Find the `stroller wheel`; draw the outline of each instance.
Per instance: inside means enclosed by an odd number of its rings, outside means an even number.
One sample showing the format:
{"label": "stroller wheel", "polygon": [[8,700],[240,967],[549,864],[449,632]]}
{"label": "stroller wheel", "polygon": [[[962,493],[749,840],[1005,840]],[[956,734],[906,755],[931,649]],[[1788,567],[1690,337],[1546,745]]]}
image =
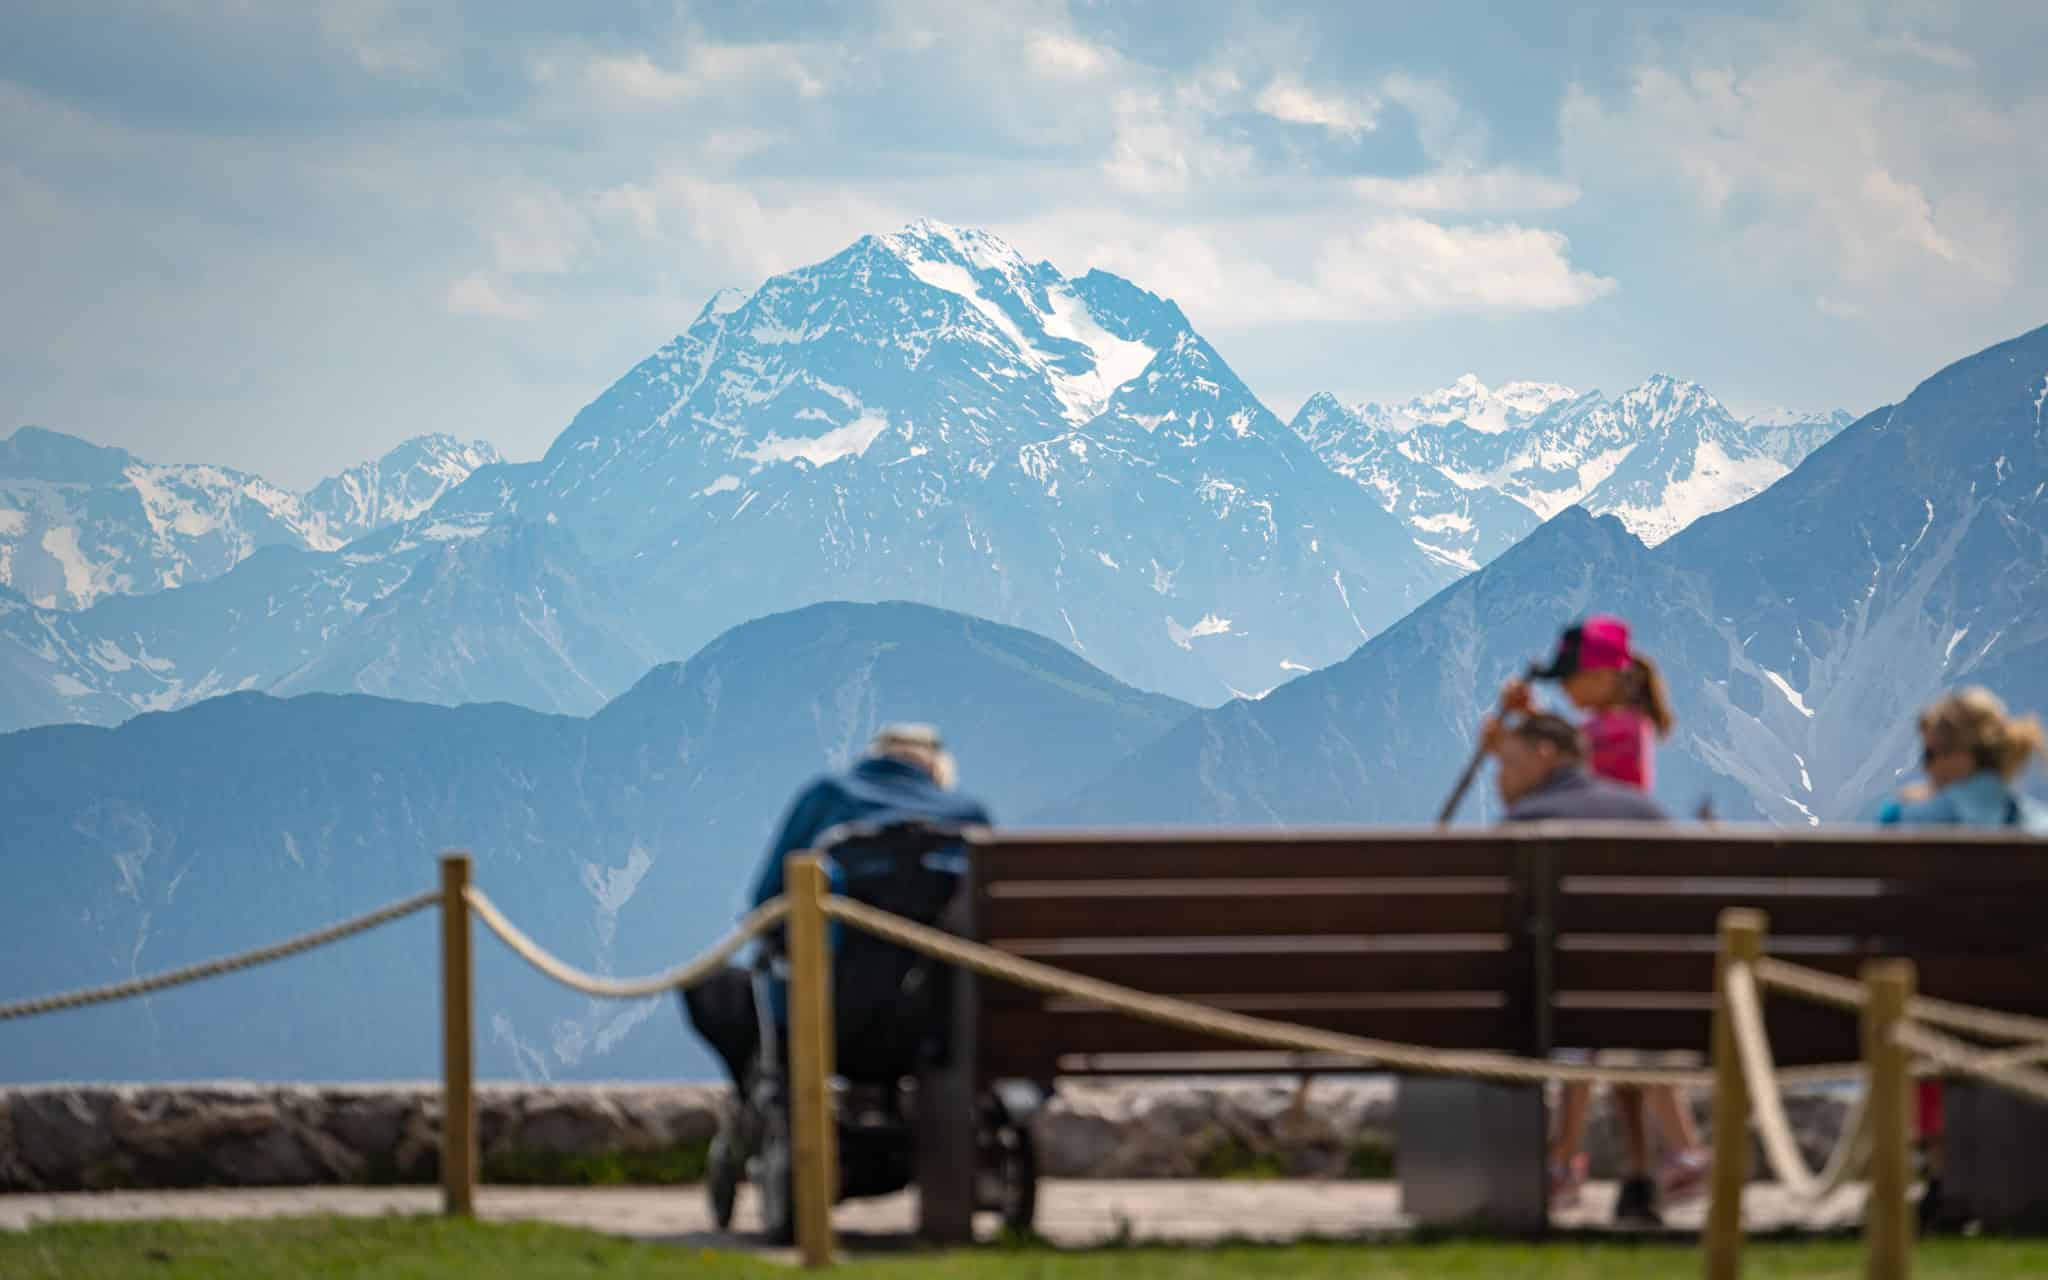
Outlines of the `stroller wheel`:
{"label": "stroller wheel", "polygon": [[714,1224],[721,1231],[729,1230],[732,1221],[738,1186],[744,1174],[743,1163],[729,1134],[721,1130],[711,1141],[707,1158],[706,1187]]}
{"label": "stroller wheel", "polygon": [[754,1181],[759,1195],[763,1235],[771,1245],[786,1246],[795,1241],[793,1182],[793,1152],[787,1111],[778,1109],[767,1116],[763,1125],[759,1150],[756,1157]]}
{"label": "stroller wheel", "polygon": [[1035,1151],[1030,1131],[1022,1126],[1006,1126],[998,1131],[995,1152],[995,1170],[998,1189],[997,1206],[1005,1228],[1014,1233],[1027,1234],[1032,1230],[1035,1217],[1038,1172]]}

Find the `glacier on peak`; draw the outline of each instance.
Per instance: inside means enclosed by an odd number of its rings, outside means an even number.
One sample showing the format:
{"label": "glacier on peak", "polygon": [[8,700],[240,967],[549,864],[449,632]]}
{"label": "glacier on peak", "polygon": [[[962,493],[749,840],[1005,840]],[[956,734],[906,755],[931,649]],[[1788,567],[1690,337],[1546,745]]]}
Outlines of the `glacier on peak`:
{"label": "glacier on peak", "polygon": [[42,428],[24,427],[0,444],[0,508],[15,515],[0,524],[0,581],[45,609],[80,610],[108,597],[146,594],[216,578],[269,546],[328,552],[392,524],[420,516],[446,492],[500,457],[490,445],[437,434],[418,437],[300,493],[248,473],[210,464],[156,463]]}
{"label": "glacier on peak", "polygon": [[1739,421],[1700,384],[1659,373],[1613,397],[1552,383],[1522,382],[1491,391],[1473,375],[1393,408],[1370,403],[1348,408],[1325,392],[1306,402],[1291,426],[1324,460],[1421,535],[1416,545],[1449,565],[1481,566],[1551,517],[1574,504],[1617,516],[1636,537],[1655,545],[1700,517],[1741,501],[1776,481],[1849,422],[1848,414],[1811,415],[1783,425]]}

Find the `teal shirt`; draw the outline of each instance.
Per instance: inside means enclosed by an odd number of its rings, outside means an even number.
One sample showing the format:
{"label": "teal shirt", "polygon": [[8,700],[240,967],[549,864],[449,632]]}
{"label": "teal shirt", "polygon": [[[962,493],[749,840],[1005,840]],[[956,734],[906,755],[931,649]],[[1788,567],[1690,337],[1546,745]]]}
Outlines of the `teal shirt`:
{"label": "teal shirt", "polygon": [[1924,801],[1907,803],[1896,800],[1888,801],[1877,817],[1881,825],[1916,826],[1960,825],[1983,827],[2015,826],[2031,834],[2048,834],[2048,816],[2011,788],[1996,771],[1986,769],[1946,787]]}

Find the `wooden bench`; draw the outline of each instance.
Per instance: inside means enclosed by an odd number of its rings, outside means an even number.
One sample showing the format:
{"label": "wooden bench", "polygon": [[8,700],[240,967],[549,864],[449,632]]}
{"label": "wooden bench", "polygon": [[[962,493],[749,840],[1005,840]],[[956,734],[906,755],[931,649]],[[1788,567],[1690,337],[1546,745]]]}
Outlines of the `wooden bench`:
{"label": "wooden bench", "polygon": [[[1922,993],[2048,1017],[2048,842],[1966,833],[1790,832],[1710,827],[1544,824],[1472,831],[981,831],[974,839],[966,928],[996,948],[1148,992],[1333,1031],[1449,1049],[1493,1049],[1542,1057],[1557,1048],[1706,1051],[1718,913],[1730,905],[1764,909],[1773,954],[1845,976],[1871,956],[1908,956],[1918,962]],[[950,1093],[934,1088],[935,1106],[964,1105],[977,1084],[1019,1077],[1053,1087],[1061,1077],[1297,1071],[1338,1065],[1294,1054],[1264,1052],[993,982],[960,983]],[[1449,1165],[1481,1190],[1461,1202],[1476,1215],[1510,1226],[1540,1225],[1544,1215],[1544,1124],[1540,1091],[1459,1082],[1404,1087],[1403,1145],[1396,1160],[1412,1207]],[[1780,1065],[1845,1061],[1858,1055],[1853,1016],[1784,997],[1770,999],[1766,1017]],[[960,1239],[965,1227],[946,1137],[972,1125],[922,1126],[935,1132],[920,1156],[927,1233]],[[1419,1151],[1406,1098],[1446,1088],[1424,1112],[1440,1121],[1462,1109],[1489,1150]]]}

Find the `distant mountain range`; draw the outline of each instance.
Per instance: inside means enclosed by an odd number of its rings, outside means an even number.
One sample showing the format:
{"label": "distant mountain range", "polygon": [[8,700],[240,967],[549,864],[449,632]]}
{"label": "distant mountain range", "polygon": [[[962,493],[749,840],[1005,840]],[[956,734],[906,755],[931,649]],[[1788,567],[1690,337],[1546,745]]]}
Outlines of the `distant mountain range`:
{"label": "distant mountain range", "polygon": [[[1916,763],[1915,710],[1956,684],[1984,682],[2018,707],[2048,710],[2048,327],[1962,360],[1923,382],[1907,399],[1854,422],[1770,488],[1647,548],[1618,519],[1568,507],[1527,538],[1331,668],[1305,676],[1258,702],[1238,702],[1191,718],[1081,797],[1046,810],[1045,817],[1090,822],[1424,822],[1471,750],[1472,733],[1502,680],[1545,651],[1562,622],[1597,609],[1631,618],[1641,646],[1664,664],[1681,726],[1661,756],[1659,793],[1683,813],[1710,796],[1721,816],[1795,825],[1865,817]],[[1491,816],[1490,796],[1478,796],[1466,812],[1475,821]]]}
{"label": "distant mountain range", "polygon": [[710,302],[685,334],[636,367],[580,413],[539,462],[483,467],[424,510],[325,554],[285,538],[210,581],[70,612],[0,596],[0,729],[67,719],[102,724],[228,690],[351,691],[451,703],[494,698],[577,715],[595,709],[654,661],[682,656],[744,619],[822,599],[917,599],[1051,634],[1122,680],[1211,704],[1336,660],[1457,576],[1267,411],[1172,303],[1102,271],[1069,278],[986,234],[923,221],[895,235],[865,237],[831,259]]}
{"label": "distant mountain range", "polygon": [[146,462],[127,452],[35,427],[24,427],[0,443],[0,583],[40,608],[81,611],[107,596],[146,594],[217,578],[265,547],[281,546],[331,552],[366,534],[420,515],[479,468],[501,460],[492,445],[439,435],[420,436],[300,494],[247,473],[219,466]]}
{"label": "distant mountain range", "polygon": [[[658,667],[587,720],[495,704],[449,708],[355,696],[232,694],[109,729],[61,725],[0,736],[0,858],[14,887],[0,902],[0,1001],[150,972],[284,936],[432,886],[437,849],[470,849],[480,884],[536,938],[572,963],[605,973],[642,973],[666,967],[727,929],[789,798],[815,772],[850,764],[881,722],[910,718],[938,723],[961,761],[963,781],[1008,821],[1072,793],[1191,711],[1185,704],[1120,685],[1053,640],[926,606],[825,604],[760,619],[721,636],[687,663]],[[133,1003],[0,1025],[0,1079],[420,1078],[436,1071],[434,923],[417,918],[337,948]],[[550,986],[481,933],[477,1005],[480,1068],[488,1075],[538,1078],[709,1077],[712,1061],[683,1029],[673,1001],[592,1002]]]}
{"label": "distant mountain range", "polygon": [[[1710,797],[1720,817],[1795,825],[1864,817],[1915,763],[1914,710],[1948,687],[1982,681],[2022,708],[2048,709],[2048,327],[1951,364],[1904,399],[1848,425],[1773,486],[1648,547],[1619,518],[1567,505],[1529,535],[1327,667],[1209,711],[1131,687],[1078,656],[1063,629],[1049,637],[916,604],[821,603],[732,628],[685,663],[629,677],[650,611],[632,565],[667,564],[655,580],[682,593],[683,549],[666,560],[622,518],[671,482],[657,450],[691,451],[649,420],[686,411],[655,391],[726,343],[725,324],[765,331],[778,313],[726,306],[706,313],[722,322],[595,405],[542,465],[484,470],[425,514],[330,553],[271,547],[214,581],[63,614],[0,594],[0,628],[67,650],[113,674],[170,679],[154,640],[228,610],[233,645],[299,644],[319,657],[273,683],[410,680],[452,700],[485,688],[511,694],[568,678],[629,689],[584,718],[495,703],[445,707],[348,694],[278,698],[250,691],[107,728],[63,724],[0,736],[0,856],[18,891],[0,902],[0,999],[144,972],[266,940],[425,886],[436,848],[472,848],[484,886],[553,950],[599,971],[645,972],[698,948],[722,930],[787,796],[812,770],[844,764],[881,720],[916,717],[941,723],[1000,821],[1282,824],[1426,822],[1457,771],[1500,681],[1547,648],[1561,623],[1595,609],[1622,612],[1667,672],[1681,727],[1660,754],[1658,793],[1681,814]],[[432,1069],[432,924],[416,920],[372,941],[133,1005],[0,1028],[0,1077],[419,1075]],[[702,1073],[709,1064],[663,1003],[591,1004],[548,987],[486,941],[479,1001],[485,1071],[561,1078]],[[763,464],[739,489],[710,482],[725,518],[797,508],[826,492],[854,509],[855,456]],[[1227,429],[1186,447],[1197,457],[1292,457]],[[752,572],[804,585],[815,570],[772,539]],[[117,649],[64,626],[97,617],[137,638]],[[908,267],[900,249],[863,241],[869,277]],[[1694,403],[1677,383],[1615,419]],[[1137,333],[1099,279],[1088,307]],[[1206,358],[1160,377],[1184,389],[1216,367]],[[1184,412],[1135,398],[1096,414]],[[847,424],[781,408],[825,437]],[[1498,816],[1483,783],[1464,820]],[[1490,433],[1510,438],[1573,397]],[[1333,478],[1383,528],[1395,519]],[[735,565],[706,564],[709,581],[738,583]],[[645,428],[613,436],[597,429],[617,417]],[[970,513],[982,542],[993,498]],[[722,378],[740,404],[760,387]],[[810,386],[769,369],[761,385]],[[1014,488],[1049,495],[1052,475]],[[1055,477],[1086,492],[1088,470]]]}
{"label": "distant mountain range", "polygon": [[1847,412],[1800,416],[1782,411],[1741,421],[1697,384],[1659,375],[1615,398],[1550,383],[1516,382],[1493,391],[1468,374],[1452,386],[1397,406],[1368,403],[1348,409],[1326,392],[1312,398],[1299,409],[1291,426],[1331,468],[1353,480],[1408,527],[1418,549],[1465,571],[1479,567],[1528,535],[1541,521],[1576,503],[1597,514],[1616,514],[1632,532],[1653,546],[1699,518],[1761,492],[1852,420]]}

